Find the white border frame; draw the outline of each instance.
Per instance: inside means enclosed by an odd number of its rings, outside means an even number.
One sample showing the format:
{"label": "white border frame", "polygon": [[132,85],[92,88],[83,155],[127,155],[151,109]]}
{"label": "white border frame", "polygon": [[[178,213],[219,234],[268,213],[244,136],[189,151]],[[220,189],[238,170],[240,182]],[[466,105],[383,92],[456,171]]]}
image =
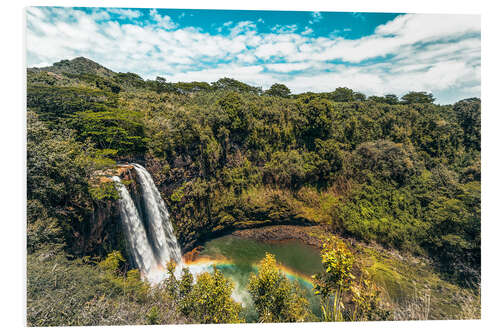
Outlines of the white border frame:
{"label": "white border frame", "polygon": [[[26,129],[25,120],[26,92],[25,70],[26,66],[24,7],[35,5],[65,6],[160,8],[224,9],[238,9],[377,12],[473,14],[481,14],[482,28],[482,234],[482,321],[442,321],[286,324],[205,325],[149,326],[140,327],[141,331],[199,332],[231,332],[235,330],[252,333],[255,329],[284,330],[290,332],[346,330],[357,332],[376,332],[469,331],[492,331],[498,318],[499,281],[498,256],[499,215],[496,210],[496,190],[499,186],[497,171],[499,166],[496,145],[499,140],[499,80],[499,68],[498,35],[500,29],[497,9],[494,5],[495,1],[429,0],[402,1],[394,0],[351,0],[342,2],[311,0],[295,3],[285,0],[274,1],[256,0],[249,2],[241,2],[222,0],[198,1],[191,0],[173,1],[133,0],[69,1],[22,1],[4,3],[1,11],[2,38],[2,73],[0,81],[2,94],[0,131],[2,150],[2,189],[1,193],[2,217],[0,221],[3,227],[1,245],[2,262],[0,315],[2,328],[6,331],[10,329],[25,329],[26,283],[25,223],[26,209],[26,144]],[[139,328],[131,326],[116,326],[118,327],[57,328],[58,331],[85,330],[132,332]],[[48,327],[39,330],[54,330]]]}

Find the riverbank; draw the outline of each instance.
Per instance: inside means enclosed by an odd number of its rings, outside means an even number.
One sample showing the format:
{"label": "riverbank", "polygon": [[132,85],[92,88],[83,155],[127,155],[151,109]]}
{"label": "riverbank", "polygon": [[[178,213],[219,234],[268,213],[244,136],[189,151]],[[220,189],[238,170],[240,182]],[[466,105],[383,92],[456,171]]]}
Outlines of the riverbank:
{"label": "riverbank", "polygon": [[238,230],[232,232],[232,235],[243,238],[267,242],[274,242],[294,240],[300,241],[307,245],[312,246],[318,249],[321,249],[322,241],[319,237],[315,236],[325,232],[321,226],[308,226],[286,225],[274,225],[272,226],[268,226],[257,228]]}

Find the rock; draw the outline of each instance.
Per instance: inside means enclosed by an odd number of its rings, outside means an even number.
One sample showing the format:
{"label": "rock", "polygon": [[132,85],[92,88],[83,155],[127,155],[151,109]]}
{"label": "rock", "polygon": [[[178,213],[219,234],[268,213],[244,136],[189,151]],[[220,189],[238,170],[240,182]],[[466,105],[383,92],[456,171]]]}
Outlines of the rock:
{"label": "rock", "polygon": [[95,180],[97,180],[102,183],[112,181],[110,177],[117,176],[123,179],[130,180],[131,180],[131,173],[134,169],[135,168],[131,165],[119,165],[114,167],[106,169],[107,170],[100,170],[93,174],[91,178]]}
{"label": "rock", "polygon": [[295,240],[299,240],[306,244],[320,249],[322,244],[321,240],[311,235],[310,233],[318,229],[314,226],[281,225],[275,225],[273,226],[267,226],[258,228],[239,230],[233,232],[232,234],[236,236],[264,241],[274,241]]}
{"label": "rock", "polygon": [[197,256],[200,254],[203,248],[202,246],[198,246],[191,250],[192,251],[187,252],[183,255],[183,259],[185,263],[189,264],[191,262],[195,261]]}

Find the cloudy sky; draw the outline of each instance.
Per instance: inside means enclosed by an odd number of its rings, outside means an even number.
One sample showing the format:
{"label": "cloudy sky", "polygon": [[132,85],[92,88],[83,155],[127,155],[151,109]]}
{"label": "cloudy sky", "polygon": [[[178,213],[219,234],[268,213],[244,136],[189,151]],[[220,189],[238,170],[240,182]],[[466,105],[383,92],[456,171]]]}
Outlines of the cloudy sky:
{"label": "cloudy sky", "polygon": [[56,61],[82,56],[89,58],[117,72],[134,72],[149,80],[161,75],[169,81],[215,81],[222,77],[230,77],[265,89],[275,82],[285,83],[294,93],[330,91],[342,85],[369,95],[379,95],[394,93],[400,96],[409,91],[431,91],[441,104],[452,103],[463,98],[480,96],[481,37],[480,32],[480,17],[476,15],[407,14],[265,11],[93,8],[29,7],[27,11],[27,67],[52,65]]}

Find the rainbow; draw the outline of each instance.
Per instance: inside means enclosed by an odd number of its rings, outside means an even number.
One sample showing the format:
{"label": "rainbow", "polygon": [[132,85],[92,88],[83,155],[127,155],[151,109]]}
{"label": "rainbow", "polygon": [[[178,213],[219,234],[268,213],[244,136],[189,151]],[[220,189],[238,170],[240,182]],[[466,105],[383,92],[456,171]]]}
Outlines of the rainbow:
{"label": "rainbow", "polygon": [[[199,258],[189,262],[185,262],[185,266],[194,274],[195,273],[212,270],[213,267],[220,268],[228,268],[236,266],[233,262],[227,259],[214,259],[207,257],[199,257]],[[296,271],[286,266],[282,265],[278,265],[278,267],[289,279],[300,282],[306,285],[311,288],[313,287],[313,280],[311,276]],[[257,272],[258,266],[256,263],[251,265],[252,269]]]}
{"label": "rainbow", "polygon": [[[312,288],[313,286],[313,280],[311,276],[293,270],[287,267],[282,265],[278,265],[279,269],[283,272],[284,272],[287,277],[292,280],[296,280],[305,284]],[[256,264],[255,267],[257,267]]]}

